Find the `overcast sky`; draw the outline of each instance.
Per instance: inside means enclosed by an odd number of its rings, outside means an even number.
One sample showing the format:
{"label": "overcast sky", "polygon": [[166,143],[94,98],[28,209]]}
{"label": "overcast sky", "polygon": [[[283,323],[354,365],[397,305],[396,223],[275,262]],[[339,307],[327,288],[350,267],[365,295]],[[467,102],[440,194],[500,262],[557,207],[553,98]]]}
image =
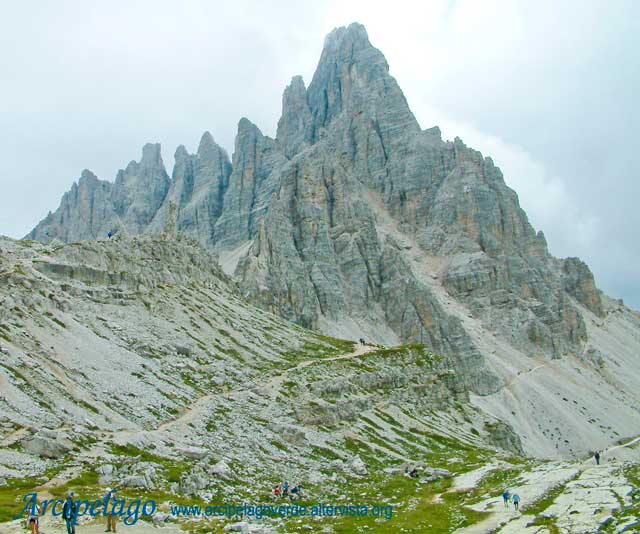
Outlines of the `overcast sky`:
{"label": "overcast sky", "polygon": [[231,154],[238,120],[244,115],[273,136],[281,109],[281,92],[292,76],[300,73],[309,84],[326,34],[333,28],[356,20],[366,25],[372,44],[382,50],[423,129],[439,124],[446,138],[461,137],[465,143],[492,157],[516,192],[536,229],[544,230],[552,253],[559,256],[580,256],[591,265],[600,288],[640,309],[640,210],[637,203],[640,197],[640,1],[601,1],[456,1],[424,0],[417,2],[315,2],[181,1],[37,2],[0,0],[0,163],[0,233],[20,238],[58,204],[61,196],[86,167],[108,181],[132,159],[138,159],[144,142],[162,142],[164,162],[171,173],[174,152],[179,143],[193,151],[205,129]]}

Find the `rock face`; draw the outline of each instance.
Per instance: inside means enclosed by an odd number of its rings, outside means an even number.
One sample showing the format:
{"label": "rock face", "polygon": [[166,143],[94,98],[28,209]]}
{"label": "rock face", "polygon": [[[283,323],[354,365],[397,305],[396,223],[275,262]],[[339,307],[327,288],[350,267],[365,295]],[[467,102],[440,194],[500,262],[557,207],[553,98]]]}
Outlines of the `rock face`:
{"label": "rock face", "polygon": [[48,242],[54,239],[60,239],[66,242],[94,239],[101,236],[106,236],[108,232],[122,232],[135,235],[143,232],[148,226],[166,197],[170,184],[160,153],[160,144],[146,144],[143,148],[141,162],[131,161],[124,170],[119,171],[114,183],[98,180],[96,176],[88,170],[84,170],[77,184],[73,185],[70,191],[63,196],[60,207],[37,225],[26,237],[30,239]]}
{"label": "rock face", "polygon": [[294,77],[284,92],[276,139],[269,138],[245,117],[239,122],[232,165],[223,151],[206,132],[195,156],[179,146],[171,180],[164,171],[158,145],[145,145],[141,163],[131,162],[112,184],[101,181],[87,171],[64,197],[58,210],[44,219],[27,237],[44,241],[93,239],[116,227],[129,233],[160,232],[174,210],[177,229],[219,253],[222,265],[235,274],[245,298],[296,323],[342,337],[371,339],[387,343],[418,342],[456,358],[456,368],[463,370],[469,389],[482,395],[496,393],[505,381],[485,365],[488,347],[477,331],[498,337],[507,351],[553,359],[582,354],[589,348],[584,311],[605,317],[601,296],[587,266],[578,259],[557,260],[548,253],[545,236],[532,228],[514,193],[492,161],[459,140],[443,141],[438,127],[421,130],[381,52],[372,46],[363,26],[356,24],[334,30],[327,36],[317,69],[307,89],[301,77]]}
{"label": "rock face", "polygon": [[229,177],[231,173],[231,164],[225,151],[217,145],[208,131],[202,137],[196,154],[189,154],[183,145],[177,148],[175,155],[175,164],[169,191],[164,201],[155,214],[153,221],[145,230],[149,232],[159,233],[163,230],[171,202],[176,206],[176,226],[178,230],[196,239],[206,246],[212,246],[215,241],[214,230],[215,222],[222,213],[224,195],[229,185]]}
{"label": "rock face", "polygon": [[25,449],[35,455],[46,458],[58,458],[63,456],[69,452],[73,445],[69,440],[59,436],[54,433],[42,430],[23,443]]}
{"label": "rock face", "polygon": [[224,199],[223,213],[215,226],[218,247],[228,248],[254,237],[267,210],[272,196],[279,186],[278,176],[274,171],[280,167],[285,158],[281,154],[275,141],[263,135],[259,128],[244,118],[239,121],[233,158],[233,171],[229,180],[229,187]]}

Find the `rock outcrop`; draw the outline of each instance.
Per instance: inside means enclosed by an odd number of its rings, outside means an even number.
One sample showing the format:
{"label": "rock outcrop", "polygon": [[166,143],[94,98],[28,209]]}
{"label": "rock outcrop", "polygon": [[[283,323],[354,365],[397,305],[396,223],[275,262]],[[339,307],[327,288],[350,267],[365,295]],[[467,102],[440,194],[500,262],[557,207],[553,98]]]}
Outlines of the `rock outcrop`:
{"label": "rock outcrop", "polygon": [[217,238],[216,243],[218,247],[230,248],[255,236],[261,221],[268,209],[273,194],[279,186],[277,170],[285,159],[279,150],[275,141],[263,135],[259,128],[244,117],[239,121],[233,157],[233,171],[229,179],[229,187],[225,195],[222,215],[216,223],[215,230]]}
{"label": "rock outcrop", "polygon": [[60,207],[53,213],[49,213],[26,237],[30,239],[48,242],[56,238],[66,242],[88,240],[106,236],[110,232],[136,235],[142,233],[149,225],[166,197],[170,184],[160,153],[160,144],[146,144],[143,148],[140,162],[131,161],[124,170],[119,170],[114,183],[99,180],[90,170],[84,170],[78,182],[74,183],[70,191],[63,196]]}
{"label": "rock outcrop", "polygon": [[155,214],[152,223],[144,230],[149,233],[160,233],[165,225],[171,203],[175,204],[176,230],[197,240],[207,247],[212,247],[215,242],[215,223],[222,213],[224,197],[229,185],[229,179],[232,167],[227,154],[214,140],[209,132],[205,132],[202,137],[196,154],[189,154],[182,145],[175,151],[175,163],[170,188],[164,201]]}

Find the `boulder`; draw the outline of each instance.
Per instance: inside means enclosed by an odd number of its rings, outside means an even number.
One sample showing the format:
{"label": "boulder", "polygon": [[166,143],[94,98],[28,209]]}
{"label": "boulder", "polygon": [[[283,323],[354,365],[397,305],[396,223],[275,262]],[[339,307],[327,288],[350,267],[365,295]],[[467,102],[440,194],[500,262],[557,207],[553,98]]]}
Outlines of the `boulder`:
{"label": "boulder", "polygon": [[105,464],[97,467],[97,472],[99,476],[99,484],[104,485],[108,485],[112,483],[114,479],[115,467],[111,464]]}
{"label": "boulder", "polygon": [[231,479],[233,475],[231,468],[227,464],[224,459],[218,462],[210,468],[209,472],[212,474],[227,480]]}
{"label": "boulder", "polygon": [[443,468],[437,468],[427,467],[424,471],[421,479],[420,480],[421,483],[428,483],[447,478],[451,477],[452,473],[448,470]]}
{"label": "boulder", "polygon": [[243,534],[247,534],[250,532],[248,523],[244,522],[237,522],[239,523],[230,524],[226,526],[225,526],[224,530],[226,531],[233,532],[239,532]]}
{"label": "boulder", "polygon": [[383,471],[385,474],[396,475],[402,475],[406,472],[405,471],[404,467],[391,467],[387,468],[384,468]]}
{"label": "boulder", "polygon": [[57,432],[53,430],[47,428],[43,428],[38,432],[39,436],[40,436],[56,440],[59,436]]}
{"label": "boulder", "polygon": [[206,458],[210,451],[204,448],[195,446],[191,446],[184,448],[179,448],[178,451],[184,455],[188,457],[196,460],[200,460]]}
{"label": "boulder", "polygon": [[177,344],[176,349],[177,354],[190,357],[193,353],[193,351],[190,346],[182,345],[178,345]]}
{"label": "boulder", "polygon": [[141,475],[133,475],[129,476],[122,480],[121,485],[125,487],[134,488],[140,488],[149,489],[149,485],[148,481],[146,477]]}
{"label": "boulder", "polygon": [[71,451],[73,444],[65,439],[48,437],[41,432],[22,442],[24,448],[31,453],[44,458],[49,458],[53,459],[62,457]]}
{"label": "boulder", "polygon": [[364,476],[368,474],[366,465],[360,457],[357,455],[352,458],[348,465],[349,469],[356,475]]}
{"label": "boulder", "polygon": [[152,520],[154,525],[157,526],[161,526],[165,523],[172,520],[173,519],[171,515],[166,513],[160,512],[156,512],[153,516]]}
{"label": "boulder", "polygon": [[318,471],[312,471],[308,476],[308,482],[314,485],[320,484],[324,482],[326,478],[326,476],[322,473]]}
{"label": "boulder", "polygon": [[640,531],[640,520],[636,519],[629,519],[623,523],[619,524],[616,530],[616,534],[631,533]]}

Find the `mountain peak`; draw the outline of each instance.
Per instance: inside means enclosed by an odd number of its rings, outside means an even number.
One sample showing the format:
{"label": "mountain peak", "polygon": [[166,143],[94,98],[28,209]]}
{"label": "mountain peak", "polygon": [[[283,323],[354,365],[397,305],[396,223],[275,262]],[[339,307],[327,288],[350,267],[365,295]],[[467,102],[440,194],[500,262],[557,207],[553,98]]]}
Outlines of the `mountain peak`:
{"label": "mountain peak", "polygon": [[161,157],[161,147],[160,143],[147,143],[143,146],[142,153],[142,158],[140,164],[144,166],[155,166],[164,165]]}
{"label": "mountain peak", "polygon": [[418,125],[409,108],[402,92],[389,72],[389,66],[383,54],[371,44],[364,26],[358,23],[354,23],[346,27],[336,28],[326,37],[324,47],[315,73],[307,91],[307,101],[314,120],[313,137],[314,142],[320,135],[320,130],[327,127],[331,121],[345,111],[354,115],[363,112],[374,120],[388,123],[384,129],[402,132],[408,128],[413,131],[417,131]]}
{"label": "mountain peak", "polygon": [[82,182],[91,182],[98,181],[97,177],[93,172],[88,169],[84,169],[81,173],[81,175],[79,181]]}
{"label": "mountain peak", "polygon": [[177,147],[175,152],[174,155],[174,159],[177,161],[181,161],[185,159],[189,156],[189,154],[186,148],[183,144],[182,144]]}
{"label": "mountain peak", "polygon": [[213,137],[209,131],[205,131],[202,136],[199,144],[197,152],[198,156],[203,157],[207,157],[218,153],[222,150],[215,141]]}
{"label": "mountain peak", "polygon": [[297,75],[292,77],[290,84],[285,88],[285,94],[288,92],[296,94],[305,93],[306,89],[303,77],[301,75]]}
{"label": "mountain peak", "polygon": [[319,71],[331,66],[339,68],[346,66],[350,67],[355,64],[357,65],[380,66],[384,72],[388,72],[388,65],[383,54],[371,44],[366,30],[362,24],[353,23],[346,27],[335,28],[326,37],[317,70],[312,81],[312,85]]}
{"label": "mountain peak", "polygon": [[371,46],[366,29],[363,25],[357,22],[353,22],[347,26],[338,27],[333,29],[325,38],[324,45],[324,49],[328,50],[337,49],[345,43],[358,43],[367,46]]}
{"label": "mountain peak", "polygon": [[313,129],[313,121],[307,100],[307,94],[304,82],[302,76],[294,76],[289,84],[285,89],[282,99],[282,114],[278,124],[276,137],[283,146],[286,158],[290,158],[296,153],[304,141],[311,141]]}
{"label": "mountain peak", "polygon": [[263,134],[258,127],[246,117],[242,117],[238,123],[238,134],[249,132],[256,132]]}

